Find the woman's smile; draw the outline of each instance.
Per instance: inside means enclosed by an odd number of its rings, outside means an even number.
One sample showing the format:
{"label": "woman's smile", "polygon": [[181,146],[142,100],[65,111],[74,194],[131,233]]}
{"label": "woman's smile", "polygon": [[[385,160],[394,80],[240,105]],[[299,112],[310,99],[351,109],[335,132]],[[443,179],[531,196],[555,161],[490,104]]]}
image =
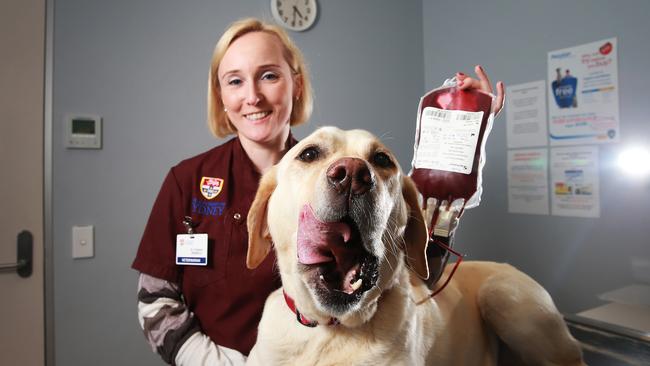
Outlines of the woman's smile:
{"label": "woman's smile", "polygon": [[248,120],[254,122],[258,122],[271,114],[271,111],[264,111],[260,112],[256,112],[247,114],[244,114],[244,117]]}

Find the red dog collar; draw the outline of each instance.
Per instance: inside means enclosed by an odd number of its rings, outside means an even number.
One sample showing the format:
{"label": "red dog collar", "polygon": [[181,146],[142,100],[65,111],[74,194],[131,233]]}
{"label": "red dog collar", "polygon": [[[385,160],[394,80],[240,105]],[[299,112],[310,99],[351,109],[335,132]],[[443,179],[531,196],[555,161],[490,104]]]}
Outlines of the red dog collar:
{"label": "red dog collar", "polygon": [[[300,313],[296,307],[293,299],[283,290],[284,299],[287,305],[292,312],[296,314],[296,317],[299,323],[305,326],[310,327],[315,327],[320,324],[316,321],[312,321],[305,317]],[[330,326],[339,324],[339,320],[335,318],[331,318],[327,325]]]}

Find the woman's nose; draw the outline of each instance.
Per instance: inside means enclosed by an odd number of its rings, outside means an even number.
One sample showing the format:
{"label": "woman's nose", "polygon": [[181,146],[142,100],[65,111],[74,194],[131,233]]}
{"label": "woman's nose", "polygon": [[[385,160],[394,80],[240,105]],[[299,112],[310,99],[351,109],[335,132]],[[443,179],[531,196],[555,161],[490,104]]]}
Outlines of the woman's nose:
{"label": "woman's nose", "polygon": [[247,89],[246,99],[246,103],[250,105],[257,105],[261,100],[261,94],[258,87],[255,83],[250,83]]}

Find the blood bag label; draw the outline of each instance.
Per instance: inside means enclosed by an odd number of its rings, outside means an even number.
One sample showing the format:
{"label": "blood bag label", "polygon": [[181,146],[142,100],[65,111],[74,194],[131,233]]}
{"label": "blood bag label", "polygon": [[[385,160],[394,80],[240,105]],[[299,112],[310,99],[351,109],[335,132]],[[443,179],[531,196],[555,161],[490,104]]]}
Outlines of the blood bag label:
{"label": "blood bag label", "polygon": [[420,137],[415,154],[414,165],[416,169],[433,169],[466,174],[471,173],[479,135],[483,112],[470,112],[455,110],[444,110],[432,107],[424,107],[420,121]]}

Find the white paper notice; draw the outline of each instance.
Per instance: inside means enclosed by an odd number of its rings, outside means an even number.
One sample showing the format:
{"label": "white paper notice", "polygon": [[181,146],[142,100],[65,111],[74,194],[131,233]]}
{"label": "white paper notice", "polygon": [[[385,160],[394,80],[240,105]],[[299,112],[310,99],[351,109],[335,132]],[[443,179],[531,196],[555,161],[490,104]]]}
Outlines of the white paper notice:
{"label": "white paper notice", "polygon": [[619,142],[619,104],[617,58],[617,38],[611,38],[600,41],[548,53],[548,86],[549,134],[551,145],[568,145]]}
{"label": "white paper notice", "polygon": [[597,146],[578,146],[574,147],[553,148],[550,155],[552,196],[552,214],[561,216],[600,217],[599,175],[598,152]]}
{"label": "white paper notice", "polygon": [[532,149],[508,150],[508,211],[513,213],[536,214],[549,215],[548,178],[548,149],[543,148],[541,149]]}
{"label": "white paper notice", "polygon": [[521,84],[508,86],[508,96],[506,100],[507,142],[508,148],[543,146],[548,145],[546,106],[546,82],[543,80]]}

